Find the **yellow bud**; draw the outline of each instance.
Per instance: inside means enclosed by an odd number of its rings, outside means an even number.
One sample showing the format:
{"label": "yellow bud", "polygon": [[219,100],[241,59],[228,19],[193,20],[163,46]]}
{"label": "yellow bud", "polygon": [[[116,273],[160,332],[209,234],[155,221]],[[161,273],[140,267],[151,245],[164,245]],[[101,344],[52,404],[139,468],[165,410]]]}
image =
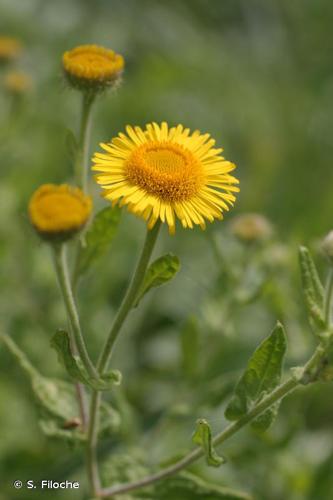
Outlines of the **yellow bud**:
{"label": "yellow bud", "polygon": [[124,58],[112,50],[96,45],[82,45],[64,53],[62,60],[64,72],[67,80],[72,87],[85,91],[98,92],[110,87],[114,86],[119,82],[124,66]]}
{"label": "yellow bud", "polygon": [[4,85],[7,90],[13,94],[20,95],[18,94],[23,94],[27,92],[31,89],[32,85],[31,79],[29,75],[23,72],[15,71],[9,71],[5,76],[4,81]]}
{"label": "yellow bud", "polygon": [[0,62],[4,63],[8,62],[17,58],[21,51],[21,44],[17,39],[10,37],[4,36],[0,36]]}
{"label": "yellow bud", "polygon": [[30,200],[28,210],[31,223],[42,238],[46,240],[55,242],[68,240],[84,226],[88,220],[92,209],[92,201],[90,197],[85,195],[79,188],[64,184],[60,185],[46,184],[41,186],[35,191]]}

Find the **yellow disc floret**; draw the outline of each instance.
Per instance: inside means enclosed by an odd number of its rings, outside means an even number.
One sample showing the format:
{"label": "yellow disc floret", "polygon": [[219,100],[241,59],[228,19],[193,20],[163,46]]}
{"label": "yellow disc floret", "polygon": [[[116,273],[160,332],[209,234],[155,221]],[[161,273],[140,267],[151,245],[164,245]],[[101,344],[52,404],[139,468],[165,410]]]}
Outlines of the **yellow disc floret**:
{"label": "yellow disc floret", "polygon": [[65,184],[61,185],[46,184],[39,187],[32,196],[30,200],[28,209],[31,222],[39,234],[46,239],[51,240],[65,240],[69,238],[83,227],[89,218],[92,207],[92,202],[90,197],[85,195],[79,188],[73,187]]}
{"label": "yellow disc floret", "polygon": [[136,149],[130,157],[125,167],[126,174],[128,179],[132,184],[137,185],[146,190],[147,193],[158,196],[163,200],[171,202],[186,200],[198,192],[204,181],[204,173],[201,165],[190,151],[188,151],[180,145],[174,144],[169,141],[155,141],[146,144]]}
{"label": "yellow disc floret", "polygon": [[169,128],[168,123],[164,122],[159,125],[155,123],[148,123],[144,129],[128,126],[126,130],[127,134],[121,133],[109,143],[100,145],[104,151],[95,154],[93,160],[94,164],[93,169],[99,172],[96,176],[97,182],[103,187],[105,198],[114,203],[127,206],[129,211],[146,220],[150,229],[160,220],[168,224],[170,233],[174,233],[178,218],[184,228],[192,228],[197,225],[204,229],[206,220],[211,222],[216,218],[221,220],[223,211],[228,210],[235,200],[235,193],[239,191],[237,179],[229,174],[236,166],[219,154],[223,150],[214,148],[215,142],[208,134],[202,134],[197,130],[192,133],[181,125]]}
{"label": "yellow disc floret", "polygon": [[17,58],[21,51],[21,43],[15,38],[4,36],[0,36],[0,62],[7,62],[9,61]]}
{"label": "yellow disc floret", "polygon": [[96,45],[82,45],[64,53],[63,58],[63,68],[68,81],[72,85],[82,90],[92,89],[96,91],[105,89],[106,87],[113,86],[119,79],[124,67],[124,58],[112,50]]}

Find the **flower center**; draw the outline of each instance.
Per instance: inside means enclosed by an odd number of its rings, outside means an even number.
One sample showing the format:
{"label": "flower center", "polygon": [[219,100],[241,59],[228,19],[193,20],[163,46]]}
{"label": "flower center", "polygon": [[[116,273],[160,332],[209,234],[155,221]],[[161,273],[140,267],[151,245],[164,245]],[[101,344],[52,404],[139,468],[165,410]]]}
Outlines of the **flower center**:
{"label": "flower center", "polygon": [[85,46],[80,46],[64,53],[63,58],[63,66],[66,73],[75,78],[81,78],[85,80],[100,80],[105,81],[115,79],[122,69],[123,69],[124,63],[123,57],[109,49],[103,47],[92,45],[83,45]]}
{"label": "flower center", "polygon": [[128,180],[131,184],[136,185],[146,190],[147,193],[157,196],[163,201],[174,202],[187,200],[197,193],[204,182],[204,175],[202,166],[192,153],[182,146],[168,141],[158,141],[145,144],[133,151],[126,165],[125,170]]}
{"label": "flower center", "polygon": [[102,54],[94,53],[87,51],[85,52],[77,53],[72,56],[72,61],[79,65],[88,66],[95,69],[96,68],[100,69],[103,68],[111,68],[114,64],[114,60],[110,56],[108,57]]}

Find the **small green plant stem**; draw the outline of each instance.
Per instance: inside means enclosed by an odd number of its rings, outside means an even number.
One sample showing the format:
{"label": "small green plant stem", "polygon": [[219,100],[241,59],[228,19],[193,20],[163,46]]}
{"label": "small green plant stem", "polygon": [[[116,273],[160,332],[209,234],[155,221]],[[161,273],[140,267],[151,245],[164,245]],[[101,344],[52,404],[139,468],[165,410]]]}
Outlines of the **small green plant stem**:
{"label": "small green plant stem", "polygon": [[[132,308],[140,288],[143,282],[150,259],[158,236],[161,223],[159,220],[151,230],[147,229],[146,237],[143,248],[131,281],[115,317],[108,337],[100,355],[97,366],[99,374],[103,374],[108,366],[111,355],[122,326]],[[100,482],[98,469],[97,452],[98,431],[99,423],[99,411],[101,399],[101,395],[99,391],[94,391],[91,398],[89,426],[88,431],[88,451],[87,455],[89,478],[94,495],[98,495],[100,488]]]}
{"label": "small green plant stem", "polygon": [[81,421],[82,430],[85,432],[87,429],[89,420],[87,395],[86,394],[85,388],[83,384],[79,382],[75,382],[75,389],[77,397],[78,402]]}
{"label": "small green plant stem", "polygon": [[69,276],[66,252],[66,247],[64,243],[53,245],[54,260],[56,272],[58,279],[61,292],[66,309],[66,310],[70,323],[72,335],[72,343],[74,348],[78,353],[87,371],[92,378],[96,378],[98,376],[95,368],[89,356],[83,336],[73,293]]}
{"label": "small green plant stem", "polygon": [[332,306],[333,292],[333,268],[331,265],[329,272],[327,280],[326,290],[325,293],[325,319],[326,327],[329,329],[331,325]]}
{"label": "small green plant stem", "polygon": [[[213,438],[213,445],[218,446],[222,444],[275,403],[279,401],[294,390],[297,387],[303,384],[302,380],[294,377],[290,377],[256,405],[245,415],[238,420],[228,426]],[[204,455],[203,449],[198,447],[187,454],[181,459],[172,465],[163,469],[156,473],[145,477],[137,481],[120,485],[116,485],[102,490],[99,495],[104,498],[122,494],[150,485],[173,475],[184,469],[196,461]],[[313,355],[303,367],[303,375],[310,375],[315,367],[317,366],[325,352],[319,345]]]}
{"label": "small green plant stem", "polygon": [[118,311],[115,317],[108,337],[100,355],[97,366],[99,373],[101,374],[106,370],[116,341],[120,332],[121,328],[134,304],[137,295],[145,277],[146,271],[158,236],[161,223],[159,220],[151,230],[147,229],[146,236],[141,254],[131,281],[126,292]]}
{"label": "small green plant stem", "polygon": [[95,98],[95,94],[87,91],[82,94],[81,116],[76,157],[75,162],[75,176],[77,185],[86,193],[88,189],[88,179],[89,157],[89,153],[91,129],[91,121],[93,105]]}

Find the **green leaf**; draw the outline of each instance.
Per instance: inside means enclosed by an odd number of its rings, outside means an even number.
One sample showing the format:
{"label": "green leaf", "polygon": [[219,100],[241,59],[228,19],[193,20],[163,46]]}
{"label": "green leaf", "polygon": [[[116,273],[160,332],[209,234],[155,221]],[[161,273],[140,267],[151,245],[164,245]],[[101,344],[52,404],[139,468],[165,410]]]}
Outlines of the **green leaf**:
{"label": "green leaf", "polygon": [[[44,377],[34,368],[26,356],[11,338],[3,334],[0,338],[14,356],[29,378],[34,395],[39,407],[42,411],[43,415],[41,426],[42,430],[48,435],[55,437],[66,437],[70,440],[82,440],[83,438],[79,431],[70,433],[63,428],[71,421],[79,418],[79,410],[75,388],[72,384],[62,380]],[[115,434],[120,428],[120,418],[119,413],[103,401],[101,405],[101,420],[100,431],[102,434],[109,433]],[[60,431],[64,430],[65,434]]]}
{"label": "green leaf", "polygon": [[66,429],[64,426],[65,424],[61,425],[57,420],[51,419],[42,419],[39,421],[39,425],[42,431],[47,437],[61,439],[72,442],[79,442],[77,441],[86,442],[86,436],[79,428],[71,429],[70,428]]}
{"label": "green leaf", "polygon": [[195,475],[188,472],[182,472],[174,476],[163,480],[156,484],[153,498],[157,500],[239,500],[251,500],[250,496],[244,493],[232,489],[209,483]]}
{"label": "green leaf", "polygon": [[[182,471],[176,475],[162,480],[137,491],[133,491],[129,498],[154,500],[252,500],[250,496],[242,492],[206,482],[202,479],[192,473]],[[159,471],[147,466],[146,459],[142,449],[131,448],[127,454],[119,453],[115,456],[108,457],[103,463],[101,470],[102,480],[104,484],[119,484],[129,482],[137,481],[148,475]],[[123,495],[118,495],[120,500]],[[117,494],[114,498],[118,498]]]}
{"label": "green leaf", "polygon": [[182,330],[180,339],[181,341],[182,367],[184,372],[187,377],[191,379],[195,377],[198,371],[199,366],[200,350],[200,334],[197,323],[196,319],[192,317],[187,320]]}
{"label": "green leaf", "polygon": [[75,273],[76,278],[85,273],[95,261],[106,253],[116,233],[120,219],[121,209],[117,206],[115,207],[109,207],[105,208],[96,214],[91,225],[87,231],[84,238],[84,244],[81,246],[77,261]]}
{"label": "green leaf", "polygon": [[[252,407],[279,385],[281,378],[282,366],[284,357],[286,350],[286,337],[282,324],[278,323],[277,324],[270,336],[263,341],[255,351],[248,363],[246,370],[237,384],[232,398],[227,407],[225,413],[226,418],[230,420],[237,420],[250,411]],[[272,422],[276,412],[269,409],[257,418],[254,427],[258,430],[266,430]]]}
{"label": "green leaf", "polygon": [[200,445],[203,449],[205,453],[207,464],[211,466],[217,467],[224,463],[225,463],[225,459],[217,454],[214,448],[213,449],[211,430],[210,426],[205,419],[199,419],[196,423],[196,429],[192,437],[193,443]]}
{"label": "green leaf", "polygon": [[178,257],[172,254],[166,254],[153,262],[149,267],[147,271],[145,276],[144,281],[138,293],[135,303],[135,308],[143,297],[150,289],[154,287],[158,287],[166,283],[172,279],[176,275],[180,268],[180,262]]}
{"label": "green leaf", "polygon": [[[64,419],[52,418],[48,415],[47,415],[39,421],[40,428],[45,435],[52,438],[61,439],[71,442],[84,442],[87,440],[87,436],[82,430],[81,423],[79,418],[72,418]],[[119,413],[112,408],[106,402],[102,402],[100,410],[100,418],[99,435],[110,435],[114,436],[119,430],[120,426],[120,418]],[[75,394],[72,389],[71,393],[73,401],[75,400]]]}
{"label": "green leaf", "polygon": [[251,422],[251,427],[255,430],[259,432],[264,432],[271,426],[275,419],[277,415],[280,404],[280,402],[277,402],[261,414],[255,419]]}
{"label": "green leaf", "polygon": [[30,378],[31,386],[37,401],[42,408],[50,415],[66,420],[72,419],[80,415],[75,397],[74,388],[66,382],[59,380],[44,377],[33,367],[27,357],[10,337],[4,335],[1,337],[9,350],[14,356],[20,365]]}
{"label": "green leaf", "polygon": [[321,330],[325,329],[324,310],[324,289],[320,279],[315,265],[308,249],[302,245],[299,249],[299,259],[302,283],[303,293],[310,320]]}
{"label": "green leaf", "polygon": [[113,454],[108,454],[102,463],[101,470],[101,477],[104,484],[115,484],[136,481],[150,474],[152,471],[147,465],[145,459],[145,450],[131,447],[127,453],[119,451],[116,456]]}
{"label": "green leaf", "polygon": [[64,366],[71,377],[95,390],[101,391],[110,390],[113,384],[119,385],[121,381],[121,373],[117,370],[111,371],[99,377],[93,378],[86,371],[79,357],[72,354],[71,350],[70,341],[68,333],[62,330],[58,330],[51,340],[51,345],[57,352],[60,361]]}

